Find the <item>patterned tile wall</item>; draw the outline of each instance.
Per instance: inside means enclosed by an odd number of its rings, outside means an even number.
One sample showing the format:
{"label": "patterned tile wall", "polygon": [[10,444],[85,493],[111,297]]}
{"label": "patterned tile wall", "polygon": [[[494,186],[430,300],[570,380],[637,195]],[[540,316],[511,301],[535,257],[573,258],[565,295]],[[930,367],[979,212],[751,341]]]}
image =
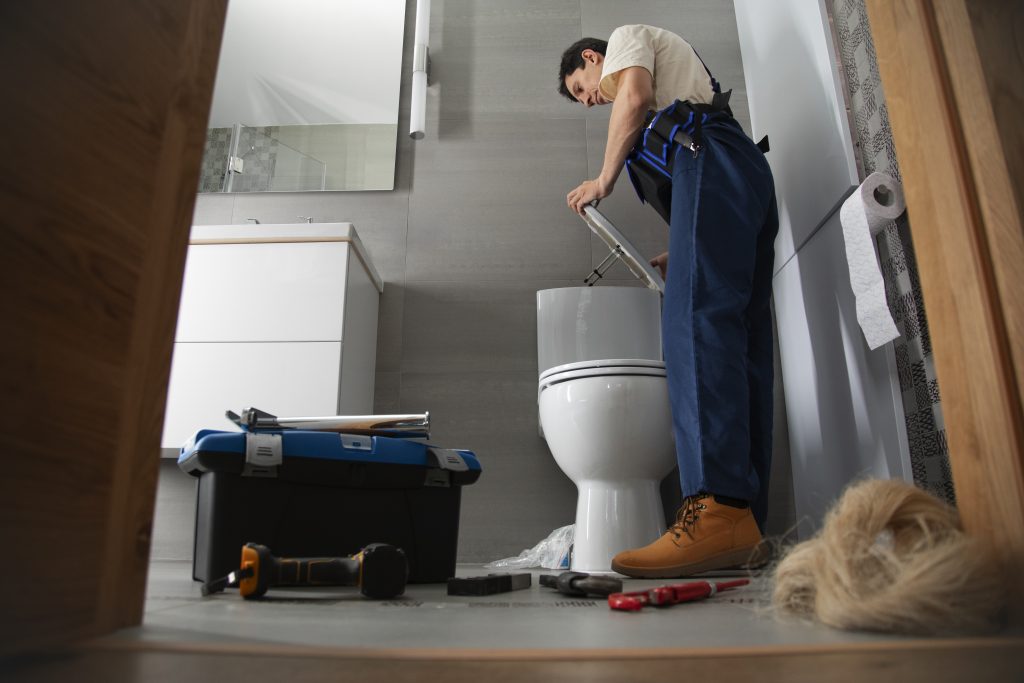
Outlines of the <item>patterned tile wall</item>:
{"label": "patterned tile wall", "polygon": [[[876,237],[876,241],[889,305],[901,335],[894,343],[907,430],[912,473],[916,485],[956,504],[938,382],[936,377],[927,322],[906,212]],[[862,179],[873,172],[884,172],[899,180],[900,174],[864,0],[830,0],[829,9],[846,84],[857,155]]]}
{"label": "patterned tile wall", "polygon": [[232,192],[270,191],[273,180],[279,145],[276,127],[253,127],[243,126],[241,129],[237,154],[244,160],[244,173],[234,175]]}
{"label": "patterned tile wall", "polygon": [[[242,126],[240,132],[238,148],[238,156],[242,158],[244,173],[235,174],[232,180],[232,191],[237,192],[270,191],[272,183],[279,144],[276,138],[278,127],[256,127]],[[224,175],[231,146],[231,128],[208,129],[201,172],[199,192],[224,192]]]}
{"label": "patterned tile wall", "polygon": [[202,163],[200,180],[198,192],[203,193],[222,191],[228,155],[230,150],[231,134],[232,128],[209,128],[207,132]]}

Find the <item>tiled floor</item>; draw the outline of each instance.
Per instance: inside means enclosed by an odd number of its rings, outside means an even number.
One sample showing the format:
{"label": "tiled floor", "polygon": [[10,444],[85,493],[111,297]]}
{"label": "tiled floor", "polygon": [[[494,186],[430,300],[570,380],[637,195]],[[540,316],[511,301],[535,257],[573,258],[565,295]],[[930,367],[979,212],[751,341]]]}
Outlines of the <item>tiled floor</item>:
{"label": "tiled floor", "polygon": [[[364,599],[355,588],[309,589],[272,589],[262,601],[241,600],[236,590],[203,598],[198,583],[192,582],[189,562],[156,561],[151,566],[143,626],[119,632],[112,637],[121,641],[203,643],[257,642],[290,645],[365,648],[427,648],[524,649],[733,647],[779,645],[818,645],[880,641],[893,638],[847,632],[775,618],[770,610],[767,578],[755,577],[751,584],[704,601],[633,613],[611,611],[603,598],[571,598],[539,585],[538,575],[549,570],[534,570],[530,589],[488,596],[447,596],[445,584],[410,585],[400,599],[380,602]],[[667,583],[652,580],[626,580],[625,590],[635,590]],[[488,573],[479,565],[459,565],[457,575],[470,576]]]}
{"label": "tiled floor", "polygon": [[[732,683],[759,681],[858,683],[866,681],[999,683],[1024,680],[1024,641],[1019,633],[972,639],[906,639],[844,632],[775,618],[768,608],[768,580],[757,576],[751,584],[704,601],[632,613],[612,612],[604,600],[569,598],[538,585],[536,570],[530,589],[483,597],[449,597],[443,584],[409,586],[401,599],[379,602],[363,599],[353,587],[324,590],[274,589],[262,601],[245,601],[234,591],[203,598],[186,561],[154,561],[151,566],[143,625],[82,643],[65,650],[0,663],[0,680],[22,683],[107,682],[130,683],[227,683],[231,681],[357,681],[361,683],[474,683],[492,681],[645,683],[690,679]],[[480,565],[459,565],[460,577],[487,573]],[[662,582],[630,580],[624,588],[636,591]]]}

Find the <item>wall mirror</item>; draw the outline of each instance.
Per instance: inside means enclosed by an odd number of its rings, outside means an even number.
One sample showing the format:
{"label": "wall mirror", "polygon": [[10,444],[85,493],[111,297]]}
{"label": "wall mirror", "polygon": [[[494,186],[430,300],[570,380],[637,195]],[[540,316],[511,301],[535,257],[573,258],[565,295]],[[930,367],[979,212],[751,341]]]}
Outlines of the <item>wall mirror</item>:
{"label": "wall mirror", "polygon": [[393,190],[402,53],[406,0],[376,0],[370,4],[353,0],[231,0],[228,7],[205,146],[199,192],[250,192],[340,190]]}

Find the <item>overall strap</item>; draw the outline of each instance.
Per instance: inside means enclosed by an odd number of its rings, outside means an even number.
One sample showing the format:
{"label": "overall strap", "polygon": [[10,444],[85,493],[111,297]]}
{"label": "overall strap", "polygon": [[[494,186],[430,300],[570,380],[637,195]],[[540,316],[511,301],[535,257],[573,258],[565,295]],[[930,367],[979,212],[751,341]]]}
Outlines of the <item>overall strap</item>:
{"label": "overall strap", "polygon": [[[701,58],[695,49],[694,52],[702,64],[711,81],[712,88],[717,97],[722,92],[720,85]],[[766,153],[770,150],[768,136],[766,135],[755,144],[762,153]],[[722,110],[730,116],[732,116],[731,108],[726,104]],[[727,102],[728,95],[731,91],[725,93]],[[713,99],[712,106],[715,102]]]}
{"label": "overall strap", "polygon": [[[694,49],[694,53],[704,68],[711,82],[712,87],[714,94],[720,94],[722,91],[720,84],[715,78],[699,54]],[[723,110],[730,116],[732,116],[732,112],[728,105],[726,104]]]}

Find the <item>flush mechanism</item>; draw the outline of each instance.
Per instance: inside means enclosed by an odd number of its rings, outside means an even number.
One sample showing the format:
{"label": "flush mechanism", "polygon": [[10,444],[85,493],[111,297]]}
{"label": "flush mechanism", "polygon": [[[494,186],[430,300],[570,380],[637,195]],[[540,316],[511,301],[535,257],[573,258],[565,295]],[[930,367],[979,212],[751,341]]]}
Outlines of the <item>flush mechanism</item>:
{"label": "flush mechanism", "polygon": [[648,288],[664,294],[664,281],[661,276],[611,222],[591,204],[584,208],[583,220],[600,239],[608,246],[610,253],[587,277],[583,282],[588,286],[593,286],[616,261],[620,261]]}
{"label": "flush mechanism", "polygon": [[616,245],[605,259],[584,279],[584,283],[588,286],[593,286],[616,261],[620,259],[623,253],[621,246]]}

